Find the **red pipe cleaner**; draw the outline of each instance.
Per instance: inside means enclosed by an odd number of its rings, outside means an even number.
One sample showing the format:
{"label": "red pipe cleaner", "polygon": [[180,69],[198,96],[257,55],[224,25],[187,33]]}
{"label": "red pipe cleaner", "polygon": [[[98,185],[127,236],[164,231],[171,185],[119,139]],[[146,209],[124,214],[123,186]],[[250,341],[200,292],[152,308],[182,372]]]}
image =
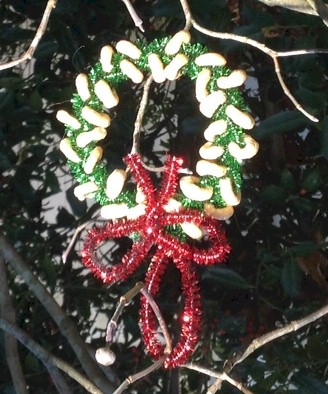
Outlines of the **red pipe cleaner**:
{"label": "red pipe cleaner", "polygon": [[[156,191],[149,174],[143,166],[140,157],[136,154],[131,154],[124,159],[139,187],[146,197],[147,205],[145,214],[133,220],[125,220],[110,222],[103,227],[90,230],[85,240],[82,252],[82,261],[93,273],[105,283],[111,283],[126,279],[139,267],[149,252],[153,245],[157,246],[146,275],[145,285],[149,293],[155,297],[159,290],[162,277],[170,260],[181,273],[182,292],[184,296],[184,306],[181,318],[181,333],[178,342],[164,361],[164,368],[173,368],[185,363],[195,349],[198,339],[201,326],[201,308],[199,283],[192,262],[203,265],[209,265],[223,261],[230,252],[230,247],[227,241],[225,234],[217,220],[206,216],[197,210],[187,209],[180,212],[169,213],[163,208],[175,193],[178,185],[178,172],[181,166],[180,160],[174,157],[169,156],[167,160],[160,190]],[[112,266],[105,265],[98,258],[96,252],[98,246],[106,240],[128,236],[133,233],[138,233],[140,238],[132,246],[131,250],[126,253],[119,264]],[[164,356],[164,346],[158,341],[156,332],[157,324],[154,314],[147,300],[142,296],[141,300],[140,321],[143,340],[151,356],[156,359]],[[170,225],[177,225],[183,223],[193,223],[203,228],[207,233],[210,245],[206,248],[193,246],[179,240],[168,233],[166,227]]]}

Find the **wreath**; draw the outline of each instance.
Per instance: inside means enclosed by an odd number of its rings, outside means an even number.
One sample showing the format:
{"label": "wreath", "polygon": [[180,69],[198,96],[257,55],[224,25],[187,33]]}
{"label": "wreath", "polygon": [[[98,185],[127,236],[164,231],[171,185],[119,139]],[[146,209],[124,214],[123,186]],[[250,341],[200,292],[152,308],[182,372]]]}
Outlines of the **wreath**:
{"label": "wreath", "polygon": [[[152,297],[156,297],[167,266],[171,260],[180,272],[184,299],[184,306],[181,316],[181,332],[179,340],[169,354],[158,338],[156,318],[148,300],[142,295],[140,317],[142,337],[150,355],[156,360],[165,356],[164,367],[171,368],[181,365],[190,357],[196,346],[201,326],[201,311],[199,285],[195,269],[192,263],[208,265],[224,261],[231,250],[219,220],[228,219],[233,213],[233,207],[239,204],[242,180],[241,171],[242,161],[255,155],[258,149],[258,143],[243,131],[252,129],[255,123],[248,111],[238,88],[246,80],[246,73],[242,70],[230,71],[222,55],[208,51],[203,45],[190,43],[190,33],[183,30],[170,37],[155,40],[148,44],[141,42],[119,41],[114,48],[108,45],[102,48],[99,61],[88,74],[79,74],[76,79],[77,92],[72,99],[73,115],[64,110],[57,111],[57,119],[66,125],[66,136],[60,143],[60,149],[68,159],[68,164],[79,185],[74,188],[75,196],[80,200],[93,197],[102,206],[100,215],[109,222],[103,227],[95,227],[88,232],[82,251],[82,262],[99,278],[106,284],[123,280],[132,275],[156,245],[145,279],[145,286]],[[210,121],[204,132],[204,143],[199,150],[200,158],[196,165],[196,174],[181,174],[182,160],[169,155],[164,167],[161,187],[157,190],[140,156],[133,151],[124,158],[126,170],[116,169],[110,173],[102,160],[103,150],[99,143],[107,137],[112,120],[112,110],[119,102],[119,86],[125,81],[131,80],[135,84],[141,84],[149,74],[156,83],[176,80],[185,75],[195,83],[195,96],[199,104],[199,110]],[[98,259],[96,251],[103,241],[129,235],[134,241],[131,250],[126,253],[119,264],[108,266]]]}

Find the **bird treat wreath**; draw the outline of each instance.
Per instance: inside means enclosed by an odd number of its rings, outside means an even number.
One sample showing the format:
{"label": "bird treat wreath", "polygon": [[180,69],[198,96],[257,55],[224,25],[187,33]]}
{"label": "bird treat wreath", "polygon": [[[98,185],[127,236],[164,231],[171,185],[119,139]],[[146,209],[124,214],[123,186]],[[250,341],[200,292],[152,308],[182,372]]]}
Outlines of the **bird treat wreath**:
{"label": "bird treat wreath", "polygon": [[[225,260],[231,249],[219,221],[228,219],[233,213],[233,207],[240,203],[241,175],[240,168],[242,161],[255,155],[258,149],[258,143],[243,131],[252,129],[255,122],[247,110],[238,87],[244,83],[247,74],[242,70],[230,71],[222,54],[209,52],[203,45],[190,43],[190,33],[183,30],[171,37],[155,40],[148,44],[123,40],[118,42],[115,47],[107,46],[102,48],[99,62],[91,70],[89,75],[79,74],[76,79],[77,94],[73,95],[73,115],[64,110],[57,111],[57,119],[66,125],[66,136],[60,143],[60,149],[67,158],[69,167],[79,183],[74,190],[75,196],[81,201],[87,198],[94,198],[102,206],[100,215],[109,222],[103,227],[95,227],[88,232],[82,251],[82,261],[94,274],[106,284],[124,280],[136,271],[150,253],[152,257],[145,279],[145,287],[153,298],[157,294],[168,263],[172,262],[180,272],[184,305],[180,318],[181,326],[180,337],[169,354],[165,355],[165,347],[158,338],[156,317],[146,298],[141,296],[140,324],[142,337],[149,354],[156,360],[165,356],[164,368],[172,368],[183,364],[195,350],[201,327],[201,312],[199,283],[193,263],[204,265],[211,265]],[[195,96],[199,103],[199,110],[210,121],[204,133],[204,143],[199,150],[199,160],[196,165],[196,175],[181,175],[182,159],[168,155],[163,171],[161,187],[157,190],[139,155],[133,152],[125,157],[126,170],[116,169],[110,173],[102,160],[103,150],[98,143],[106,138],[111,122],[111,111],[119,102],[119,84],[130,79],[135,84],[141,84],[148,74],[157,83],[176,80],[183,76],[190,78],[195,84]],[[117,265],[108,266],[97,257],[97,249],[104,241],[118,238],[129,235],[134,241],[131,248]]]}

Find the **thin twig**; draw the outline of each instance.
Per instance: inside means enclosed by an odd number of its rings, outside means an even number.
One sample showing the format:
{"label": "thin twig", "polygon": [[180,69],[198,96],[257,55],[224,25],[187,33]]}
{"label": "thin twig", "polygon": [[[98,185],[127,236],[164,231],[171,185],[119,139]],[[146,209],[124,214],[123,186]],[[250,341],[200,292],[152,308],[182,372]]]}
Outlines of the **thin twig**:
{"label": "thin twig", "polygon": [[[152,74],[147,79],[143,87],[143,92],[139,108],[134,125],[133,139],[133,143],[131,153],[139,153],[140,138],[143,119],[147,105],[149,96],[150,87],[153,80]],[[149,171],[156,172],[162,172],[166,168],[163,166],[159,167],[155,167],[149,166],[143,162],[143,166]]]}
{"label": "thin twig", "polygon": [[180,1],[182,7],[186,22],[185,21],[185,25],[184,29],[186,30],[189,30],[192,24],[192,16],[191,11],[189,5],[187,1]]}
{"label": "thin twig", "polygon": [[133,143],[131,151],[131,155],[133,153],[139,153],[139,146],[142,123],[145,112],[147,105],[151,83],[153,82],[153,78],[151,74],[147,79],[143,87],[143,92],[139,108],[134,125],[133,139]]}
{"label": "thin twig", "polygon": [[[14,387],[16,392],[20,394],[27,394],[28,392],[19,356],[17,342],[15,338],[9,333],[5,332],[4,339],[5,355]],[[10,323],[15,324],[16,316],[15,310],[12,303],[8,283],[8,275],[3,257],[0,254],[0,317],[6,320]]]}
{"label": "thin twig", "polygon": [[52,10],[56,7],[57,0],[48,0],[42,19],[35,35],[27,51],[21,56],[17,59],[13,61],[0,65],[0,71],[10,68],[14,67],[23,62],[32,58],[39,43],[46,30]]}
{"label": "thin twig", "polygon": [[162,357],[162,358],[156,361],[149,367],[137,373],[126,378],[124,382],[117,388],[113,394],[121,394],[129,385],[138,380],[148,375],[152,372],[160,367],[163,363],[166,357]]}
{"label": "thin twig", "polygon": [[209,369],[205,368],[194,363],[189,363],[184,365],[183,366],[183,367],[200,372],[209,376],[219,378],[220,380],[224,380],[228,382],[235,387],[239,389],[242,393],[247,394],[252,394],[254,393],[242,385],[243,384],[233,379],[225,373],[219,373]]}
{"label": "thin twig", "polygon": [[106,341],[108,345],[112,344],[113,342],[118,320],[123,311],[124,307],[129,304],[132,299],[140,292],[147,300],[151,307],[157,319],[165,340],[166,347],[164,353],[169,354],[172,350],[172,343],[166,323],[160,310],[155,301],[151,295],[147,290],[142,282],[138,282],[135,286],[120,298],[118,305],[107,327],[106,334]]}
{"label": "thin twig", "polygon": [[76,228],[74,232],[73,236],[67,247],[62,254],[62,262],[65,264],[67,261],[68,256],[70,253],[76,241],[78,236],[85,228],[88,224],[92,222],[92,220],[89,220],[84,223]]}
{"label": "thin twig", "polygon": [[167,354],[169,354],[172,350],[172,343],[167,326],[161,312],[152,296],[147,290],[142,282],[138,282],[135,286],[120,298],[118,305],[107,327],[106,334],[106,340],[108,348],[112,344],[117,326],[117,321],[125,306],[129,304],[132,299],[140,292],[147,299],[157,319],[165,340],[166,346],[164,352],[165,356],[156,361],[149,367],[137,373],[126,378],[113,394],[120,394],[131,384],[149,374],[160,367],[164,363]]}
{"label": "thin twig", "polygon": [[138,27],[142,32],[146,32],[145,31],[142,25],[143,23],[143,22],[136,12],[133,6],[130,1],[131,0],[121,0],[125,5],[130,15],[134,22],[136,27]]}
{"label": "thin twig", "polygon": [[[79,372],[66,362],[55,356],[49,352],[41,346],[24,331],[15,325],[9,322],[4,319],[0,319],[0,326],[4,331],[13,336],[18,340],[38,358],[45,366],[50,372],[57,368],[61,370],[81,385],[85,389],[90,393],[95,394],[103,394],[95,385]],[[64,393],[64,391],[60,391],[60,393]]]}
{"label": "thin twig", "polygon": [[225,33],[212,31],[202,26],[195,21],[192,16],[187,0],[180,0],[181,5],[183,9],[186,21],[186,26],[190,24],[197,30],[201,32],[206,35],[216,38],[227,39],[240,42],[254,47],[260,50],[272,58],[275,68],[275,72],[277,76],[279,82],[284,92],[289,98],[298,110],[304,114],[309,119],[314,122],[320,121],[315,117],[307,112],[296,99],[292,94],[285,83],[281,73],[278,57],[293,56],[304,54],[324,53],[328,53],[328,51],[322,50],[307,50],[284,52],[278,52],[257,41],[247,37],[234,34],[230,33]]}
{"label": "thin twig", "polygon": [[147,300],[149,303],[157,319],[163,334],[165,340],[166,346],[165,351],[164,349],[164,354],[170,354],[172,350],[172,343],[170,335],[166,324],[162,314],[157,304],[154,300],[153,298],[144,286],[143,286],[140,291]]}
{"label": "thin twig", "polygon": [[304,318],[293,321],[287,325],[283,327],[263,335],[259,338],[253,340],[252,342],[243,353],[243,354],[234,361],[234,365],[235,365],[243,361],[251,354],[256,350],[269,342],[276,339],[289,333],[294,332],[311,323],[328,314],[328,306],[324,306],[317,311],[312,313]]}
{"label": "thin twig", "polygon": [[[324,306],[318,310],[308,315],[301,319],[292,322],[283,327],[270,332],[261,336],[261,337],[254,339],[244,352],[238,354],[232,357],[232,359],[227,360],[225,364],[224,371],[225,373],[229,373],[235,366],[243,361],[254,352],[254,351],[268,343],[278,338],[288,334],[296,331],[328,314],[328,306]],[[215,394],[220,387],[222,381],[221,377],[216,380],[208,390],[208,394]]]}

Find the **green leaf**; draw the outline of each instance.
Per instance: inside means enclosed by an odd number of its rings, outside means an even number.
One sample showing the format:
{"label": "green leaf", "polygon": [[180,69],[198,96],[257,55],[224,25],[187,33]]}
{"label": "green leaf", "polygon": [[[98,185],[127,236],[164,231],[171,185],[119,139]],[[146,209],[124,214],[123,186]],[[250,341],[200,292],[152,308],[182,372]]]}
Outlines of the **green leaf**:
{"label": "green leaf", "polygon": [[262,191],[261,196],[261,198],[266,202],[273,205],[284,205],[287,197],[287,193],[286,190],[282,187],[275,185],[269,185]]}
{"label": "green leaf", "polygon": [[207,280],[210,282],[220,284],[224,287],[228,288],[239,289],[244,289],[253,288],[253,286],[247,282],[247,281],[234,271],[230,269],[224,267],[218,266],[209,267],[203,275],[202,277],[205,281]]}
{"label": "green leaf", "polygon": [[35,58],[41,58],[52,57],[52,56],[58,49],[58,43],[54,41],[41,41],[36,50],[35,54]]}
{"label": "green leaf", "polygon": [[292,377],[291,382],[296,386],[297,386],[299,390],[297,392],[300,394],[308,394],[312,393],[319,394],[326,394],[327,392],[327,386],[324,381],[321,381],[311,376],[305,371],[301,371],[297,373],[295,373]]}
{"label": "green leaf", "polygon": [[48,255],[45,255],[44,258],[41,263],[43,272],[45,274],[47,282],[53,293],[56,285],[57,273],[57,271],[56,266],[52,260]]}
{"label": "green leaf", "polygon": [[42,99],[38,91],[36,90],[30,95],[29,99],[29,103],[31,108],[36,111],[40,111],[42,108]]}
{"label": "green leaf", "polygon": [[320,245],[312,241],[304,241],[306,242],[301,242],[301,243],[288,249],[288,253],[295,257],[302,257],[311,254],[316,251],[320,248]]}
{"label": "green leaf", "polygon": [[266,119],[260,123],[260,125],[255,128],[252,134],[256,139],[260,140],[271,135],[276,134],[280,134],[290,132],[301,131],[305,128],[309,121],[300,112],[296,111],[288,111],[276,114]]}
{"label": "green leaf", "polygon": [[321,149],[321,153],[328,161],[328,116],[326,116],[323,121],[322,125],[322,129],[320,135]]}
{"label": "green leaf", "polygon": [[291,297],[296,297],[299,295],[301,286],[302,274],[302,273],[296,262],[292,260],[289,260],[285,262],[282,272],[282,282],[284,290],[287,295]]}
{"label": "green leaf", "polygon": [[11,90],[7,90],[9,91],[0,92],[0,113],[3,112],[5,112],[5,110],[8,110],[8,107],[12,107],[14,103],[14,100],[15,96],[13,91]]}
{"label": "green leaf", "polygon": [[311,212],[314,208],[315,210],[316,205],[314,201],[307,198],[301,197],[299,197],[299,198],[293,201],[294,206],[300,211],[307,212]]}
{"label": "green leaf", "polygon": [[314,108],[317,113],[318,113],[324,109],[326,105],[326,101],[325,99],[326,93],[319,92],[315,92],[311,90],[301,86],[298,91],[298,97],[303,106],[308,107],[312,109],[312,113]]}
{"label": "green leaf", "polygon": [[294,175],[287,169],[284,169],[281,174],[281,176],[280,183],[283,188],[290,191],[294,191],[296,188],[296,183]]}
{"label": "green leaf", "polygon": [[308,192],[314,192],[318,190],[322,183],[321,171],[318,167],[314,167],[316,168],[311,169],[305,176],[301,184],[302,189],[303,188]]}

